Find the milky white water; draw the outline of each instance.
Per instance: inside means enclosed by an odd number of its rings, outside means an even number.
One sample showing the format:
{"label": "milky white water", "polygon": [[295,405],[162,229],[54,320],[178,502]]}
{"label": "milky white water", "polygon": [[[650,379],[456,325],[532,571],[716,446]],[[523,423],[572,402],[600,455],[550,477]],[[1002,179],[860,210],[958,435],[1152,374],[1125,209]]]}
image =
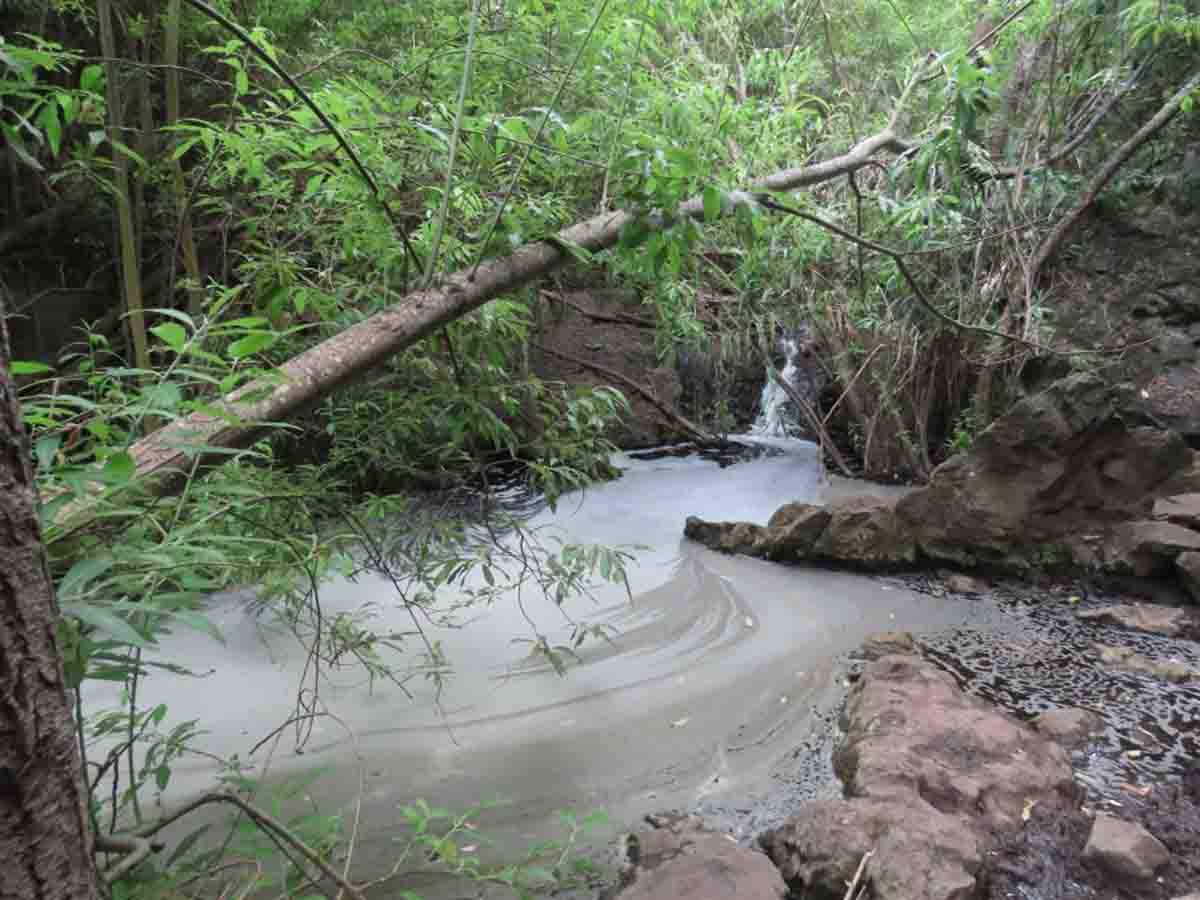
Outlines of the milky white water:
{"label": "milky white water", "polygon": [[[551,835],[556,810],[606,808],[618,824],[653,810],[715,802],[736,805],[741,797],[771,791],[781,758],[813,730],[813,716],[837,702],[836,658],[874,630],[928,630],[965,622],[972,612],[960,602],[919,595],[863,577],[715,554],[681,538],[685,517],[763,522],[787,500],[818,502],[839,488],[823,478],[815,446],[801,441],[773,440],[777,454],[723,468],[694,456],[646,461],[618,455],[623,477],[562,500],[556,512],[542,511],[532,521],[574,542],[645,546],[628,570],[633,602],[616,586],[567,603],[574,618],[613,628],[613,643],[591,641],[564,676],[525,659],[530,627],[513,601],[474,611],[464,628],[433,630],[455,668],[438,710],[428,688],[417,682],[415,700],[386,682],[370,684],[354,671],[334,672],[322,689],[322,702],[339,720],[321,719],[301,754],[284,737],[271,760],[272,779],[326,768],[309,792],[328,811],[353,812],[356,797],[363,796],[356,859],[366,875],[388,864],[400,818],[396,807],[421,796],[453,808],[500,796],[517,802],[487,816],[484,824],[505,839]],[[156,674],[142,685],[140,702],[169,704],[171,720],[198,719],[207,732],[199,744],[211,753],[262,764],[268,749],[249,754],[262,737],[290,716],[305,657],[290,638],[267,631],[241,595],[213,599],[210,611],[226,642],[185,630],[163,640],[162,657],[210,675],[200,680]],[[322,587],[325,615],[373,606],[377,629],[408,628],[409,620],[382,578],[365,577]],[[177,765],[165,799],[168,806],[209,787],[217,766],[197,755]],[[525,609],[553,639],[567,637],[571,628],[549,601],[529,600]],[[89,711],[117,704],[119,697],[100,684],[85,695]]]}

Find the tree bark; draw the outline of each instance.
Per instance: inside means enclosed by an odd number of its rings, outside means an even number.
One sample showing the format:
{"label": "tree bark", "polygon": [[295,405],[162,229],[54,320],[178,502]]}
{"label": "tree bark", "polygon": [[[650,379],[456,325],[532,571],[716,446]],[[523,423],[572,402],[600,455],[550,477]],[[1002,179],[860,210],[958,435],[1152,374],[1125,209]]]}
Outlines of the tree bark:
{"label": "tree bark", "polygon": [[4,868],[0,878],[0,900],[99,900],[101,895],[92,856],[93,842],[87,814],[88,793],[84,782],[72,708],[66,687],[58,639],[59,615],[41,538],[37,497],[28,445],[10,372],[7,332],[0,308],[0,855]]}

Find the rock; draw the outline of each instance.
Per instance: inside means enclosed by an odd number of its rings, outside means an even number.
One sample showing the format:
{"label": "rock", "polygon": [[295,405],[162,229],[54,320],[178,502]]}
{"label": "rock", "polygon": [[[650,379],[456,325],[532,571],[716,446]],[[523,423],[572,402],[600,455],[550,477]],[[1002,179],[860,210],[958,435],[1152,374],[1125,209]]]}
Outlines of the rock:
{"label": "rock", "polygon": [[910,533],[902,527],[895,514],[896,498],[856,496],[837,500],[826,507],[830,515],[830,520],[811,550],[814,557],[874,568],[882,568],[915,561],[916,546]]}
{"label": "rock", "polygon": [[1113,390],[1098,376],[1078,373],[1054,383],[1042,393],[1023,399],[980,434],[969,453],[950,458],[935,470],[927,487],[914,491],[897,504],[897,515],[915,536],[921,555],[970,567],[984,565],[1014,570],[1044,562],[1047,550],[1079,565],[1090,555],[1082,534],[1105,530],[1108,524],[1146,516],[1157,486],[1192,463],[1192,454],[1179,436],[1151,428],[1126,426],[1120,413],[1132,403],[1128,387]]}
{"label": "rock", "polygon": [[965,594],[984,594],[990,590],[990,585],[981,579],[962,573],[947,572],[939,574],[943,583],[948,590],[954,593]]}
{"label": "rock", "polygon": [[1067,752],[1024,724],[981,699],[964,694],[950,675],[918,657],[889,656],[869,664],[849,697],[844,715],[845,739],[834,755],[834,766],[851,796],[910,799],[918,795],[940,811],[963,816],[989,829],[1019,829],[1026,799],[1054,796],[1063,799],[1074,795],[1074,781]]}
{"label": "rock", "polygon": [[782,507],[773,514],[768,524],[766,540],[768,545],[767,558],[777,561],[794,561],[808,558],[813,547],[830,522],[832,515],[825,507],[801,503],[791,503]]}
{"label": "rock", "polygon": [[1180,581],[1194,602],[1200,603],[1200,552],[1192,551],[1187,551],[1180,554],[1175,561],[1175,570]]}
{"label": "rock", "polygon": [[871,661],[892,655],[915,655],[917,651],[917,646],[912,634],[908,632],[886,631],[871,634],[867,636],[860,647],[858,654],[863,659]]}
{"label": "rock", "polygon": [[1196,629],[1194,615],[1186,609],[1142,603],[1133,603],[1106,606],[1077,612],[1077,618],[1149,633],[1173,637],[1185,636]]}
{"label": "rock", "polygon": [[1094,646],[1101,662],[1138,674],[1144,674],[1174,683],[1183,683],[1193,680],[1200,674],[1182,662],[1176,661],[1156,661],[1137,653],[1129,648],[1098,644]]}
{"label": "rock", "polygon": [[1099,864],[1118,877],[1143,881],[1152,879],[1156,870],[1168,863],[1170,856],[1163,844],[1141,826],[1103,813],[1097,815],[1083,855],[1084,859]]}
{"label": "rock", "polygon": [[1200,528],[1200,492],[1193,492],[1161,497],[1155,501],[1153,508],[1153,515],[1155,519],[1164,519],[1171,523],[1194,529]]}
{"label": "rock", "polygon": [[628,865],[622,876],[627,885],[616,894],[624,900],[673,900],[684,897],[706,900],[780,900],[786,896],[787,888],[779,872],[762,853],[740,846],[728,836],[712,831],[696,816],[658,815],[646,818],[653,828],[628,837],[625,846]]}
{"label": "rock", "polygon": [[[845,800],[811,802],[777,829],[766,832],[760,840],[796,896],[841,897],[865,851],[875,849],[870,875],[874,900],[965,900],[980,896],[988,850],[998,834],[1019,830],[1029,803],[1064,810],[1076,806],[1076,791],[1066,751],[1021,722],[962,692],[951,676],[917,657],[891,654],[869,663],[850,695],[843,718],[845,737],[834,755],[835,772],[844,780]],[[905,638],[885,633],[867,642],[882,649]]]}
{"label": "rock", "polygon": [[685,536],[715,550],[728,553],[737,553],[756,556],[764,555],[766,543],[766,529],[758,525],[742,522],[708,522],[693,516],[685,520]]}
{"label": "rock", "polygon": [[1161,485],[1160,492],[1162,496],[1168,496],[1189,493],[1200,493],[1200,453],[1193,451],[1192,460],[1187,466],[1179,470]]}
{"label": "rock", "polygon": [[1101,727],[1102,721],[1099,715],[1088,710],[1076,708],[1059,708],[1042,713],[1033,719],[1031,724],[1039,732],[1062,746],[1070,748],[1081,744]]}
{"label": "rock", "polygon": [[984,851],[972,831],[961,826],[958,820],[913,797],[911,803],[863,799],[816,801],[805,805],[800,814],[765,834],[760,842],[796,897],[842,897],[865,852],[875,851],[869,865],[873,900],[969,900],[978,896]]}
{"label": "rock", "polygon": [[1113,529],[1105,551],[1107,567],[1113,571],[1141,576],[1168,574],[1175,559],[1181,552],[1200,551],[1200,532],[1165,521],[1142,520],[1122,523]]}

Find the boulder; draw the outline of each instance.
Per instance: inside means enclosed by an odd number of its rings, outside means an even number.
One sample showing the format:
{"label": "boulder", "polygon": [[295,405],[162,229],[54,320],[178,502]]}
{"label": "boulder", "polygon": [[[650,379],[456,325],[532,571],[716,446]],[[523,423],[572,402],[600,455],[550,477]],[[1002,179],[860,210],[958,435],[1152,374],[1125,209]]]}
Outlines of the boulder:
{"label": "boulder", "polygon": [[1130,648],[1098,644],[1094,646],[1101,662],[1137,674],[1143,674],[1173,683],[1184,683],[1196,679],[1200,674],[1184,663],[1177,661],[1157,661],[1135,652]]}
{"label": "boulder", "polygon": [[1069,748],[1077,746],[1083,743],[1102,726],[1103,722],[1100,716],[1093,712],[1078,708],[1060,708],[1041,713],[1032,720],[1031,725],[1040,733],[1062,746]]}
{"label": "boulder", "polygon": [[1107,540],[1104,554],[1106,567],[1113,572],[1143,576],[1168,574],[1179,553],[1200,551],[1200,532],[1166,521],[1140,520],[1121,523],[1113,528]]}
{"label": "boulder", "polygon": [[756,556],[765,555],[766,531],[762,526],[743,522],[710,522],[691,516],[685,520],[685,536],[714,550],[727,553],[735,553]]}
{"label": "boulder", "polygon": [[766,540],[768,546],[767,558],[777,561],[794,561],[807,558],[816,542],[828,525],[833,515],[825,507],[802,503],[791,503],[782,507],[773,514],[768,524]]}
{"label": "boulder", "polygon": [[1096,622],[1169,637],[1186,637],[1198,631],[1196,617],[1191,611],[1181,608],[1142,603],[1112,605],[1080,611],[1076,615],[1080,620]]}
{"label": "boulder", "polygon": [[[809,802],[796,815],[760,839],[796,896],[841,897],[865,852],[874,850],[868,874],[875,900],[966,900],[981,895],[989,849],[998,835],[1020,829],[1032,803],[1063,810],[1076,806],[1077,795],[1066,751],[1024,724],[960,690],[951,676],[915,656],[892,654],[869,663],[849,696],[842,723],[845,736],[833,755],[835,770],[844,783],[846,800]],[[875,643],[885,646],[896,638],[880,638]]]}
{"label": "boulder", "polygon": [[813,546],[811,553],[813,557],[873,568],[883,568],[914,562],[916,557],[916,545],[910,533],[902,527],[895,514],[896,498],[856,496],[837,500],[827,507],[830,517],[827,525]]}
{"label": "boulder", "polygon": [[796,897],[842,897],[866,852],[874,851],[868,870],[875,900],[969,900],[978,896],[984,859],[982,846],[971,830],[963,828],[957,818],[942,813],[915,797],[908,803],[862,799],[817,801],[806,804],[800,814],[763,836],[762,844]]}
{"label": "boulder", "polygon": [[848,699],[843,722],[845,738],[834,755],[834,768],[852,796],[908,800],[918,796],[940,811],[960,816],[988,830],[1020,828],[1026,800],[1048,797],[1064,799],[1075,795],[1072,771],[1067,752],[1026,725],[983,700],[964,693],[949,674],[914,656],[887,656],[870,664]]}
{"label": "boulder", "polygon": [[664,814],[646,817],[651,829],[627,837],[625,843],[626,858],[622,876],[624,887],[615,895],[625,900],[673,900],[685,897],[697,900],[782,900],[787,894],[787,888],[778,870],[763,853],[740,846],[729,836],[712,831],[698,817]]}
{"label": "boulder", "polygon": [[1140,825],[1102,813],[1096,816],[1083,856],[1084,859],[1098,864],[1119,878],[1141,881],[1147,881],[1153,878],[1156,871],[1170,861],[1170,856],[1164,845]]}
{"label": "boulder", "polygon": [[924,556],[969,565],[993,565],[1016,569],[1040,547],[1075,537],[1108,521],[1120,521],[1149,514],[1154,488],[1192,462],[1192,454],[1178,435],[1125,424],[1120,413],[1131,403],[1128,387],[1113,389],[1097,376],[1084,373],[1060,380],[1039,394],[1022,400],[979,435],[969,453],[950,458],[935,470],[927,487],[911,493],[897,505],[897,513],[913,532]]}

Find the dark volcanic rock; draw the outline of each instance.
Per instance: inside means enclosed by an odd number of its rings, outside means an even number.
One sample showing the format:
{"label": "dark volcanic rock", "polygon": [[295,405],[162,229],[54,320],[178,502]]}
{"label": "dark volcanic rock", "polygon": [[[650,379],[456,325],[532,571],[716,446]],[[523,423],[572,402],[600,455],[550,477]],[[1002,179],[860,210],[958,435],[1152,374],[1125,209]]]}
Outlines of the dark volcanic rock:
{"label": "dark volcanic rock", "polygon": [[779,872],[761,852],[740,846],[729,836],[712,831],[697,817],[665,814],[647,817],[652,829],[628,836],[625,846],[627,865],[623,878],[625,885],[618,895],[624,900],[673,900],[687,897],[696,900],[781,900],[788,892]]}
{"label": "dark volcanic rock", "polygon": [[1066,750],[984,701],[964,694],[948,674],[913,656],[889,655],[869,664],[849,697],[844,717],[845,739],[835,754],[834,766],[845,785],[846,800],[809,803],[794,817],[761,839],[796,895],[808,897],[841,897],[865,851],[875,850],[868,873],[876,900],[964,900],[980,895],[988,852],[998,836],[1020,829],[1032,806],[1066,810],[1076,806],[1076,791]]}

